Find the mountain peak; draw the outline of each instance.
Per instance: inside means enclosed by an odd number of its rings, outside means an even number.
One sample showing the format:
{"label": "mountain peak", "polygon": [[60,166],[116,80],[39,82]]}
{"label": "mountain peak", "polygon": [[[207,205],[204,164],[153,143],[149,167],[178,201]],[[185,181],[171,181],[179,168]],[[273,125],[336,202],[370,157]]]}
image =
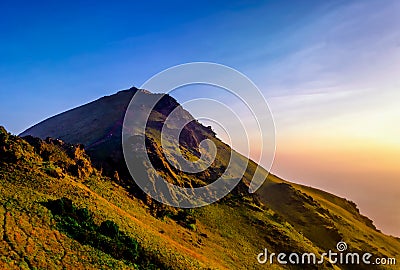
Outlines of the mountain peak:
{"label": "mountain peak", "polygon": [[[113,174],[115,170],[119,170],[121,175],[129,176],[123,159],[121,142],[122,138],[122,129],[124,118],[130,102],[135,94],[140,93],[147,95],[159,95],[160,99],[153,109],[153,113],[149,117],[147,126],[160,132],[164,121],[173,110],[178,109],[174,115],[174,122],[178,123],[188,121],[190,122],[184,129],[180,138],[181,144],[188,148],[195,156],[199,156],[198,148],[199,142],[207,136],[211,137],[215,137],[215,133],[211,130],[203,126],[199,123],[185,110],[180,105],[177,100],[167,94],[154,94],[146,90],[132,87],[101,98],[76,108],[57,115],[45,120],[21,133],[21,137],[29,135],[43,139],[50,137],[63,140],[68,143],[77,144],[83,144],[88,153],[92,155],[95,163],[110,173]],[[134,114],[140,111],[140,106],[146,106],[146,104],[135,104],[130,108]]]}
{"label": "mountain peak", "polygon": [[[237,186],[221,200],[205,207],[193,209],[182,209],[166,206],[152,199],[139,188],[127,169],[122,149],[122,128],[126,111],[133,96],[140,91],[146,101],[146,95],[159,95],[160,99],[149,116],[145,132],[145,140],[147,160],[138,155],[135,133],[129,137],[133,162],[137,163],[143,180],[149,183],[152,194],[161,194],[154,182],[154,175],[159,174],[169,183],[189,189],[206,186],[225,174],[227,167],[231,166],[237,171],[240,165],[230,164],[232,149],[217,138],[213,132],[199,123],[171,96],[151,93],[134,87],[99,99],[45,120],[22,133],[42,138],[25,137],[21,138],[9,135],[5,129],[0,127],[0,165],[5,164],[0,172],[0,179],[9,194],[1,192],[4,202],[17,197],[28,206],[41,207],[20,194],[32,194],[32,190],[38,193],[36,200],[41,202],[58,199],[72,207],[72,201],[80,205],[87,205],[93,210],[100,209],[99,213],[93,212],[104,219],[104,212],[112,218],[114,232],[118,232],[117,223],[133,235],[138,235],[140,239],[162,239],[160,248],[168,250],[172,247],[177,248],[179,256],[188,256],[190,260],[217,268],[239,269],[258,268],[256,254],[266,249],[276,252],[321,252],[334,249],[339,241],[348,243],[350,252],[368,252],[377,256],[397,256],[400,245],[399,241],[377,231],[370,220],[360,214],[355,205],[344,199],[313,188],[288,182],[265,172],[265,182],[256,193],[248,194],[248,186],[258,165],[249,159],[244,174],[239,177],[229,174],[232,180],[240,180]],[[199,143],[205,139],[211,140],[216,145],[217,152],[212,163],[207,169],[192,174],[180,169],[181,160],[171,154],[170,148],[178,149],[185,160],[196,161],[199,157]],[[168,140],[166,150],[161,144],[160,134],[166,119],[173,110],[177,110],[173,120],[177,123],[186,123],[179,136],[179,146]],[[169,260],[161,256],[158,260],[172,269],[191,269],[185,265],[175,268],[170,266],[181,260]],[[96,224],[90,223],[90,233],[85,235],[104,237]],[[132,118],[140,117],[140,108],[147,104],[133,104]],[[33,165],[41,176],[26,177]],[[135,225],[126,227],[127,212],[132,213],[129,223]],[[238,260],[223,257],[233,251]],[[167,123],[166,128],[176,130],[179,125]],[[170,190],[163,190],[162,196],[174,196]],[[74,221],[68,231],[77,232],[77,226]],[[207,190],[203,195],[210,198],[216,194]],[[54,228],[48,225],[45,232],[53,233]],[[327,260],[321,268],[331,266]],[[68,200],[61,199],[67,194]],[[70,216],[78,216],[72,211]],[[146,247],[147,240],[141,243]]]}

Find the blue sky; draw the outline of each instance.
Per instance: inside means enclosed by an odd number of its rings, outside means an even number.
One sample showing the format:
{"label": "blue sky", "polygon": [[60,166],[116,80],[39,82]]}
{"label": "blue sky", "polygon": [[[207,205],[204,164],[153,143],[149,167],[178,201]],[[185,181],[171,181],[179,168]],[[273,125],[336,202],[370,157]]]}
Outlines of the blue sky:
{"label": "blue sky", "polygon": [[[1,1],[0,6],[0,124],[15,134],[48,117],[98,98],[132,86],[139,86],[156,73],[175,65],[195,61],[207,61],[228,65],[245,74],[256,83],[268,100],[276,122],[277,151],[273,171],[286,179],[321,188],[348,198],[359,204],[362,212],[368,214],[384,232],[400,235],[400,214],[398,210],[400,187],[400,167],[397,162],[400,158],[400,110],[398,104],[400,100],[400,2],[395,0],[335,1],[118,1],[118,5],[107,1],[83,1],[72,3],[68,1]],[[203,96],[222,98],[233,107],[235,102],[222,93],[209,89],[201,92]],[[180,102],[202,95],[178,90],[175,95]]]}
{"label": "blue sky", "polygon": [[300,43],[304,43],[303,37],[296,37],[298,31],[333,7],[340,6],[340,2],[324,3],[320,1],[305,1],[298,3],[275,1],[200,1],[188,4],[187,1],[161,1],[157,2],[145,1],[122,1],[115,5],[107,1],[86,1],[82,4],[58,1],[40,1],[34,3],[30,1],[14,1],[9,3],[1,2],[0,7],[2,14],[0,21],[1,28],[0,45],[0,94],[1,104],[0,113],[3,117],[3,124],[13,132],[17,133],[34,123],[56,113],[96,98],[134,85],[139,86],[150,77],[164,69],[177,64],[194,61],[208,61],[222,63],[244,71],[256,69],[258,65],[276,61],[297,48]]}

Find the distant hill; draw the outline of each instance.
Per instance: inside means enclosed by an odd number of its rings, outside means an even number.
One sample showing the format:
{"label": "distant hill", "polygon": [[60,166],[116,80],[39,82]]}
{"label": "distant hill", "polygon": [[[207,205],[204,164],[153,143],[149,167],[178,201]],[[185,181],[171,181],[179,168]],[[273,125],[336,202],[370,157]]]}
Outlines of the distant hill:
{"label": "distant hill", "polygon": [[[126,109],[133,95],[139,91],[148,95],[157,95],[132,88],[103,98],[50,118],[23,132],[19,137],[8,134],[4,129],[0,129],[0,175],[1,187],[0,204],[0,238],[2,242],[0,252],[0,268],[97,268],[180,269],[261,269],[268,266],[258,264],[256,256],[266,248],[272,252],[312,252],[319,254],[329,250],[336,250],[336,245],[340,240],[347,243],[349,252],[367,252],[380,257],[398,257],[400,253],[400,240],[380,233],[368,218],[360,214],[355,204],[345,199],[313,188],[291,183],[265,172],[266,180],[261,188],[254,194],[248,194],[248,186],[257,165],[251,160],[239,185],[227,196],[216,203],[200,208],[185,210],[166,206],[154,201],[140,190],[131,178],[124,161],[121,144],[122,124]],[[201,125],[171,97],[166,94],[151,115],[146,131],[146,145],[152,164],[169,182],[186,187],[196,187],[210,183],[222,174],[228,163],[231,151],[230,147],[218,139],[210,128]],[[190,174],[181,172],[167,161],[160,142],[160,130],[168,114],[177,107],[179,112],[173,121],[191,120],[180,136],[180,149],[188,159],[196,159],[199,155],[198,143],[205,138],[212,140],[218,146],[217,158],[206,171]],[[332,265],[326,260],[320,269],[371,269],[371,265]],[[319,267],[309,265],[291,266],[274,264],[271,268],[314,269]]]}

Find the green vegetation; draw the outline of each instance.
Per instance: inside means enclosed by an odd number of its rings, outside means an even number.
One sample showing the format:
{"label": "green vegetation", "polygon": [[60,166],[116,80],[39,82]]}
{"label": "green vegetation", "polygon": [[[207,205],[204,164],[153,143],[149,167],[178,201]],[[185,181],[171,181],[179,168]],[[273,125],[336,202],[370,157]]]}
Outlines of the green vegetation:
{"label": "green vegetation", "polygon": [[83,245],[87,245],[100,250],[110,255],[114,258],[119,260],[123,260],[130,264],[134,265],[138,268],[149,269],[158,269],[145,254],[137,241],[130,237],[120,230],[117,224],[110,220],[103,221],[100,226],[96,225],[92,217],[92,213],[86,208],[77,208],[70,199],[63,197],[63,198],[49,201],[43,204],[52,211],[53,215],[57,222],[57,227],[63,232]]}
{"label": "green vegetation", "polygon": [[[335,250],[337,241],[346,241],[350,251],[369,252],[375,256],[398,257],[400,252],[400,240],[377,231],[370,220],[360,214],[354,203],[322,191],[287,182],[270,174],[257,194],[248,194],[248,186],[256,167],[255,163],[250,161],[239,185],[227,196],[216,203],[201,208],[189,210],[172,208],[154,201],[143,193],[131,179],[124,162],[120,143],[123,114],[134,91],[125,91],[99,100],[48,120],[45,126],[37,125],[31,132],[42,137],[67,138],[69,142],[86,144],[90,159],[82,145],[75,145],[52,139],[41,140],[31,137],[18,138],[0,129],[0,269],[121,269],[144,268],[183,269],[260,269],[256,256],[266,248],[271,252],[313,252],[318,255],[329,250]],[[175,146],[167,141],[167,153],[161,148],[160,129],[167,113],[178,105],[175,101],[164,97],[163,102],[152,115],[147,128],[146,143],[151,161],[157,170],[168,182],[187,187],[196,187],[208,184],[224,172],[231,156],[231,149],[216,137],[212,131],[193,120],[182,135],[179,149],[188,160],[198,160],[198,142],[205,138],[215,141],[218,151],[216,159],[208,170],[195,174],[183,173],[176,169],[173,158],[170,164],[165,157]],[[308,269],[304,266],[276,265],[266,266],[271,269]],[[319,269],[353,269],[342,265],[331,265],[327,261]],[[189,119],[190,114],[180,109],[180,118]],[[390,269],[391,266],[374,266],[380,269]],[[64,128],[58,128],[61,121]],[[135,160],[143,163],[141,157]],[[234,166],[233,171],[241,169]]]}

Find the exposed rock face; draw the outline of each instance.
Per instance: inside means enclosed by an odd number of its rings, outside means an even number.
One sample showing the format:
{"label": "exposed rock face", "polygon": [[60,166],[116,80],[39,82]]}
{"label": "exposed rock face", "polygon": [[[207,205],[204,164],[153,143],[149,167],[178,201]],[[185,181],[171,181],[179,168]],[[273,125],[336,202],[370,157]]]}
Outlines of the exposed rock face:
{"label": "exposed rock face", "polygon": [[[130,177],[123,158],[121,142],[122,138],[122,126],[126,111],[130,101],[137,91],[151,95],[157,95],[144,90],[139,90],[135,87],[121,91],[114,95],[103,97],[90,103],[52,117],[24,131],[20,136],[25,136],[29,135],[43,139],[49,137],[59,139],[68,143],[77,144],[82,144],[96,166],[103,169],[106,174],[114,177],[116,170],[120,178],[127,180]],[[161,131],[164,122],[168,115],[174,110],[175,121],[178,122],[184,120],[189,122],[183,129],[179,138],[180,144],[191,153],[195,156],[200,157],[198,149],[199,143],[206,137],[214,138],[215,134],[211,129],[203,126],[194,119],[187,111],[183,109],[175,99],[168,95],[164,95],[154,108],[147,124],[147,129],[152,129],[157,131]],[[140,108],[132,107],[133,112]],[[151,151],[155,150],[154,145],[148,147],[153,147]],[[154,163],[161,160],[154,159]]]}
{"label": "exposed rock face", "polygon": [[0,126],[0,163],[22,164],[32,164],[40,162],[41,160],[39,157],[33,154],[33,147],[26,142],[20,138],[11,135],[6,131],[4,127]]}
{"label": "exposed rock face", "polygon": [[48,138],[44,140],[30,136],[26,136],[22,138],[31,145],[33,146],[34,150],[43,160],[43,161],[55,166],[48,170],[47,171],[50,175],[57,178],[61,178],[63,174],[68,173],[80,179],[88,178],[94,171],[89,157],[85,152],[83,145],[79,144],[77,145],[66,143],[59,139]]}

